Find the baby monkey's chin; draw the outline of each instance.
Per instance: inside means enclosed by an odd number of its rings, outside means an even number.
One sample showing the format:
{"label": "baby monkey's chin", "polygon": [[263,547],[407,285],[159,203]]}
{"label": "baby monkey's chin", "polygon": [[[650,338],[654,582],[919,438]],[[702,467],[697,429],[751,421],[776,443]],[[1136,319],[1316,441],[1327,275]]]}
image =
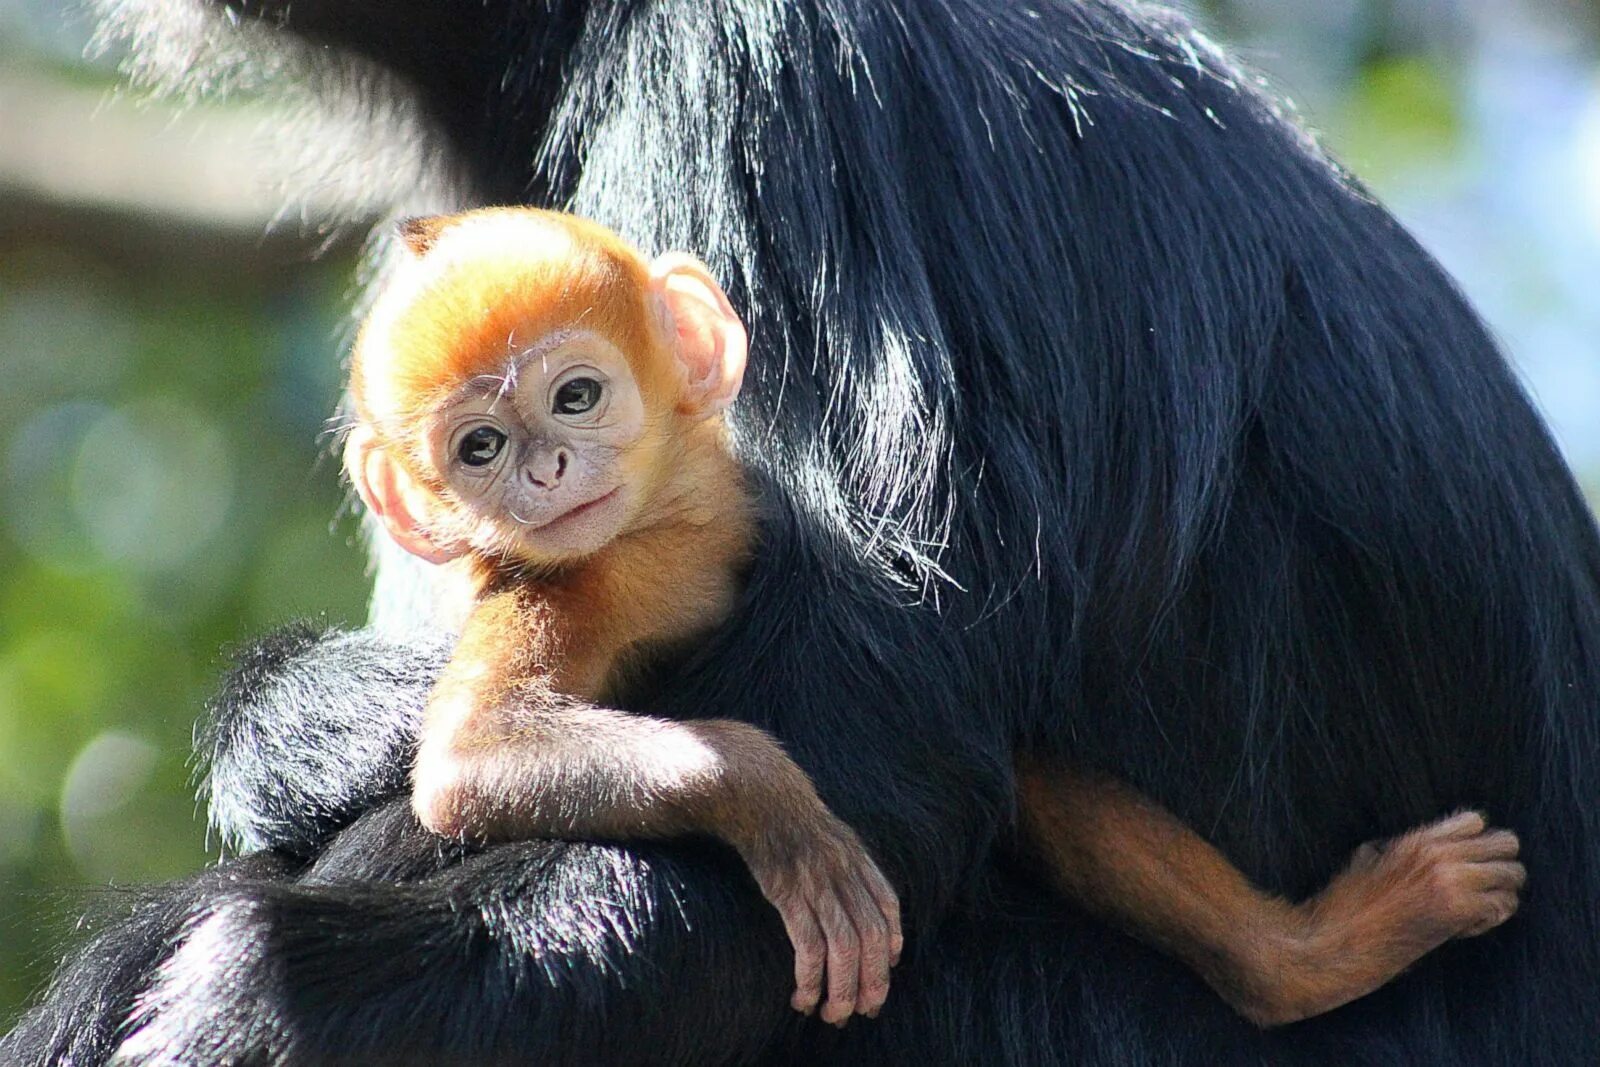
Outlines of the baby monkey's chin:
{"label": "baby monkey's chin", "polygon": [[624,489],[618,487],[571,508],[551,519],[534,526],[518,526],[515,532],[515,542],[523,558],[533,562],[559,563],[589,555],[602,548],[622,532],[626,521],[627,509]]}

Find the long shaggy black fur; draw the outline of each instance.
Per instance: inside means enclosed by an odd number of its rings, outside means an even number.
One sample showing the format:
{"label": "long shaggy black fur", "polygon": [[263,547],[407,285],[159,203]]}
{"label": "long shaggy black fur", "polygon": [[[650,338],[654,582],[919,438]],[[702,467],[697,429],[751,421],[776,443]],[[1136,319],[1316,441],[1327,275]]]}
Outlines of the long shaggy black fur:
{"label": "long shaggy black fur", "polygon": [[447,644],[393,643],[371,635],[328,632],[297,623],[237,653],[233,667],[196,739],[197,755],[205,771],[200,790],[214,828],[228,847],[243,854],[275,847],[298,856],[310,856],[332,835],[377,803],[406,790],[427,690],[449,656]]}
{"label": "long shaggy black fur", "polygon": [[[709,844],[636,848],[534,841],[468,855],[420,837],[388,755],[403,753],[434,652],[355,633],[302,641],[233,686],[215,710],[212,810],[238,841],[300,858],[239,860],[152,896],[152,910],[98,934],[1,1049],[7,1061],[95,1063],[123,1036],[129,1062],[1301,1064],[1573,1064],[1594,1062],[1600,1027],[1600,539],[1566,468],[1486,331],[1438,266],[1246,77],[1170,13],[1112,1],[878,0],[394,3],[236,0],[243,35],[364,58],[408,85],[460,178],[460,203],[535,201],[598,217],[649,249],[702,252],[750,323],[754,357],[735,432],[768,497],[764,545],[738,616],[700,656],[667,672],[637,703],[657,714],[740,717],[772,729],[892,871],[908,906],[910,948],[882,1017],[835,1032],[790,1013],[784,934],[737,864]],[[1264,885],[1291,896],[1317,886],[1356,843],[1471,804],[1522,835],[1531,888],[1516,919],[1487,937],[1448,945],[1376,995],[1282,1032],[1256,1033],[1182,969],[1071,911],[1007,863],[1014,755],[1023,749],[1110,771],[1172,807]],[[128,16],[149,50],[151,5],[131,2]]]}

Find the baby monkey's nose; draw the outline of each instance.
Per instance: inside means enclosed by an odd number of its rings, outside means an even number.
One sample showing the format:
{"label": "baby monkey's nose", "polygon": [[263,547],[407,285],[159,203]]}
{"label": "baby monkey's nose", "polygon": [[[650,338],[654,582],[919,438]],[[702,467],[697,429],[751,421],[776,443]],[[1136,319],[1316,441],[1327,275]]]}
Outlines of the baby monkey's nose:
{"label": "baby monkey's nose", "polygon": [[524,466],[525,477],[535,486],[548,490],[557,487],[567,470],[570,458],[568,450],[564,448],[538,450]]}

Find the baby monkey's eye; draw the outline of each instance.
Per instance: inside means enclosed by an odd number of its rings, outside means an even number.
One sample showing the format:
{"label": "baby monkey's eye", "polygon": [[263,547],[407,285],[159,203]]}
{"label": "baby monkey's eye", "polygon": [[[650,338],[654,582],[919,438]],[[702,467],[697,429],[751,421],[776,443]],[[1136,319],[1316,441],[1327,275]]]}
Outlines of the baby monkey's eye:
{"label": "baby monkey's eye", "polygon": [[554,414],[569,415],[582,414],[594,408],[599,401],[602,394],[602,384],[593,378],[583,377],[576,377],[562,384],[555,394],[552,410]]}
{"label": "baby monkey's eye", "polygon": [[474,428],[462,437],[457,447],[457,457],[464,464],[471,467],[482,467],[493,461],[507,441],[506,435],[495,427],[485,425]]}

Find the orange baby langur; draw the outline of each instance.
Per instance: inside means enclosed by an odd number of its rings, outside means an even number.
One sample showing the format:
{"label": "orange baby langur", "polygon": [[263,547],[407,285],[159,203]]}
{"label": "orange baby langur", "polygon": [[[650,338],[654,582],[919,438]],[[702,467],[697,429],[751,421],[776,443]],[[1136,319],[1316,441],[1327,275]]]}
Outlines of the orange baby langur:
{"label": "orange baby langur", "polygon": [[[827,991],[822,1017],[833,1022],[880,1009],[902,944],[897,897],[853,832],[824,806],[806,776],[764,731],[733,721],[668,722],[601,708],[632,664],[701,635],[728,615],[756,534],[741,470],[726,448],[721,413],[739,392],[747,347],[743,326],[702,264],[677,253],[648,262],[602,226],[547,212],[507,208],[407,223],[402,234],[413,255],[366,322],[355,353],[351,387],[359,418],[345,455],[348,472],[364,500],[400,544],[435,563],[468,557],[478,593],[454,656],[430,696],[414,780],[414,809],[431,830],[494,839],[546,835],[624,839],[707,833],[735,846],[782,917],[796,950],[794,1006],[809,1012]],[[1259,891],[1217,850],[1160,807],[1119,782],[1025,759],[1017,765],[1021,838],[1064,894],[1186,962],[1240,1013],[1262,1025],[1279,1025],[1330,1010],[1377,988],[1446,940],[1490,930],[1514,913],[1524,876],[1516,836],[1465,812],[1358,851],[1348,867],[1310,900],[1294,905]]]}
{"label": "orange baby langur", "polygon": [[631,839],[708,833],[734,846],[783,920],[796,951],[794,1007],[809,1013],[827,991],[821,1017],[835,1023],[880,1009],[902,944],[897,896],[853,831],[827,809],[805,774],[767,733],[740,721],[665,721],[603,708],[632,663],[697,638],[729,613],[755,533],[741,469],[727,451],[722,413],[739,392],[747,353],[744,327],[706,268],[688,255],[670,254],[649,262],[609,230],[572,216],[524,209],[501,209],[405,222],[401,235],[411,254],[363,327],[353,357],[352,390],[358,421],[346,449],[346,468],[361,497],[399,544],[434,563],[468,557],[478,594],[451,660],[430,694],[413,782],[413,806],[424,826],[444,834],[499,840],[538,836]]}

